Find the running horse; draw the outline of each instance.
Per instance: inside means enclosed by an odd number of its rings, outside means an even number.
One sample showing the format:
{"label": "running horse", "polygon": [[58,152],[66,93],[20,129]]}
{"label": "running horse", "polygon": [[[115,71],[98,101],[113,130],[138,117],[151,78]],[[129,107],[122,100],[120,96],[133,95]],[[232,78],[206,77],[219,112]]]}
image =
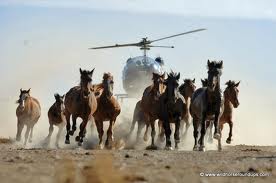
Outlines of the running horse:
{"label": "running horse", "polygon": [[[78,141],[78,145],[81,146],[86,132],[86,126],[88,122],[89,121],[93,118],[93,114],[94,114],[97,108],[97,102],[96,98],[92,89],[92,77],[94,70],[90,71],[80,69],[79,68],[80,74],[80,85],[72,88],[66,93],[65,98],[64,105],[65,103],[65,115],[67,124],[66,127],[67,130],[65,143],[70,145],[70,135],[72,136],[74,133],[76,129],[76,119],[79,117],[83,120],[80,126],[80,130],[79,134],[76,138],[76,141]],[[72,122],[73,120],[72,131],[71,129],[70,118],[72,114]]]}
{"label": "running horse", "polygon": [[[190,101],[192,96],[196,89],[195,83],[195,79],[184,79],[184,82],[181,86],[180,84],[179,90],[180,94],[184,97],[185,101],[185,108],[183,114],[183,119],[181,120],[180,129],[181,134],[182,134],[182,132],[184,137],[186,136],[191,123],[191,117],[189,109],[190,107]],[[184,133],[183,133],[184,125],[185,123],[185,129]]]}
{"label": "running horse", "polygon": [[[230,81],[226,82],[227,87],[226,88],[224,91],[224,111],[220,119],[219,123],[220,135],[222,135],[223,125],[226,123],[228,123],[229,127],[229,134],[227,140],[226,138],[226,143],[229,144],[230,144],[232,140],[233,120],[233,109],[238,107],[240,103],[239,102],[238,96],[239,92],[238,87],[240,83],[240,82],[235,83],[235,81],[228,80]],[[212,134],[212,123],[210,123],[209,138],[211,138]],[[218,145],[218,150],[222,150],[221,141],[219,138]],[[208,124],[207,127],[209,126]]]}
{"label": "running horse", "polygon": [[25,134],[25,138],[24,145],[26,145],[28,138],[30,143],[32,142],[33,132],[33,128],[39,119],[41,114],[41,108],[39,103],[38,100],[33,97],[30,96],[30,89],[28,90],[24,90],[20,89],[20,93],[19,100],[17,100],[18,106],[16,110],[16,114],[18,122],[17,123],[17,129],[16,140],[19,141],[21,140],[21,135],[24,125],[28,126],[27,127]]}
{"label": "running horse", "polygon": [[66,124],[65,111],[64,99],[65,95],[62,96],[56,93],[54,96],[55,98],[55,103],[49,108],[48,113],[49,125],[50,125],[49,129],[49,133],[45,140],[46,145],[48,146],[50,142],[52,134],[54,130],[54,126],[57,126],[58,128],[58,132],[56,136],[55,146],[58,148],[59,148],[59,141],[61,133]]}
{"label": "running horse", "polygon": [[[223,61],[214,61],[210,62],[209,59],[207,63],[208,71],[208,80],[207,87],[200,88],[196,90],[192,97],[191,101],[190,112],[193,118],[194,136],[194,141],[195,141],[193,150],[195,151],[199,150],[200,151],[205,151],[205,145],[204,138],[206,131],[206,122],[214,119],[214,128],[215,126],[214,138],[218,140],[220,139],[219,122],[224,109],[224,103],[220,87],[220,77],[222,73]],[[198,131],[201,127],[200,133],[201,132],[199,140],[198,139]]]}
{"label": "running horse", "polygon": [[163,92],[159,100],[160,102],[159,120],[163,122],[162,126],[163,126],[166,138],[166,144],[165,149],[168,150],[172,150],[171,141],[171,130],[170,123],[175,123],[175,130],[174,134],[175,148],[178,149],[178,144],[180,141],[180,133],[179,135],[180,127],[180,123],[183,117],[183,114],[186,113],[185,109],[185,101],[184,97],[180,94],[179,90],[179,86],[178,82],[180,78],[180,73],[177,74],[173,72],[171,72],[168,76],[166,80],[165,79],[164,84],[166,87],[164,94]]}
{"label": "running horse", "polygon": [[144,140],[147,141],[147,135],[148,127],[151,126],[151,145],[146,148],[148,149],[158,149],[155,145],[155,137],[156,133],[155,126],[155,121],[160,118],[159,117],[160,107],[159,99],[161,95],[164,91],[165,87],[163,83],[164,82],[165,74],[161,75],[157,74],[158,73],[153,73],[153,78],[152,76],[153,84],[149,86],[144,90],[143,95],[141,101],[141,108],[145,122],[146,126],[146,130],[144,136]]}
{"label": "running horse", "polygon": [[120,106],[113,94],[113,88],[114,84],[113,77],[110,73],[104,73],[102,83],[97,86],[94,87],[97,88],[103,88],[102,92],[98,98],[97,96],[97,102],[98,106],[96,111],[94,115],[95,123],[96,124],[99,138],[99,148],[101,149],[104,147],[102,143],[103,134],[104,134],[103,126],[103,122],[105,121],[109,121],[109,127],[107,131],[107,138],[105,144],[107,148],[112,148],[114,140],[113,133],[114,126],[117,116],[120,114],[121,110]]}

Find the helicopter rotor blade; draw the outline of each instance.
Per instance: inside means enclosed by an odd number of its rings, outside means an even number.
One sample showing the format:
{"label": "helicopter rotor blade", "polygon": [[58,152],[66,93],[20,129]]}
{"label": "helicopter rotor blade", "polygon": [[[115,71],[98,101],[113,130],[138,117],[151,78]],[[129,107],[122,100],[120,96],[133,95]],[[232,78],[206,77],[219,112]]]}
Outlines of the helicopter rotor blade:
{"label": "helicopter rotor blade", "polygon": [[146,46],[149,47],[153,47],[166,48],[174,48],[174,46],[160,46],[150,45]]}
{"label": "helicopter rotor blade", "polygon": [[208,30],[206,29],[202,28],[204,29],[198,29],[186,32],[174,35],[162,38],[153,40],[148,42],[150,42],[150,43],[162,40],[167,39],[174,37],[180,36],[186,34],[188,34],[201,31]]}
{"label": "helicopter rotor blade", "polygon": [[109,46],[96,47],[88,48],[91,49],[98,49],[113,48],[120,47],[135,46],[140,46],[139,43],[132,43],[128,44],[117,44]]}

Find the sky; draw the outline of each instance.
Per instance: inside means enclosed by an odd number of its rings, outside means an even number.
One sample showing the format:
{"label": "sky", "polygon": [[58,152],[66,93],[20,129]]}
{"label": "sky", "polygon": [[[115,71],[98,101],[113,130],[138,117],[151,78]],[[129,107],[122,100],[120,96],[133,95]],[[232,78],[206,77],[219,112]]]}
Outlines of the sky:
{"label": "sky", "polygon": [[[0,106],[1,123],[8,124],[6,129],[0,128],[0,136],[14,136],[16,128],[15,101],[18,97],[20,88],[26,89],[31,88],[32,95],[41,100],[42,112],[41,124],[47,124],[47,110],[54,101],[53,93],[58,92],[63,94],[79,82],[79,67],[86,69],[96,68],[93,78],[95,83],[100,82],[103,72],[111,72],[115,79],[115,93],[123,93],[121,78],[122,71],[126,61],[129,57],[139,56],[143,53],[137,48],[126,48],[102,50],[88,50],[89,47],[140,41],[142,37],[154,39],[200,28],[207,28],[207,31],[200,32],[162,41],[159,45],[174,45],[175,49],[153,49],[147,54],[152,57],[160,56],[164,59],[166,70],[172,69],[181,73],[181,78],[196,78],[196,84],[200,88],[200,79],[207,77],[206,68],[207,59],[224,61],[224,66],[222,78],[223,83],[230,79],[240,81],[240,107],[235,110],[234,133],[234,143],[258,144],[275,145],[275,133],[276,125],[274,116],[276,99],[276,88],[274,80],[276,71],[275,53],[276,33],[276,2],[271,0],[260,1],[256,0],[237,0],[227,1],[217,0],[181,1],[173,0],[169,2],[164,0],[159,1],[139,0],[96,1],[90,0],[75,1],[33,0],[1,0],[0,5],[0,83],[1,87]],[[42,125],[37,127],[43,132]]]}

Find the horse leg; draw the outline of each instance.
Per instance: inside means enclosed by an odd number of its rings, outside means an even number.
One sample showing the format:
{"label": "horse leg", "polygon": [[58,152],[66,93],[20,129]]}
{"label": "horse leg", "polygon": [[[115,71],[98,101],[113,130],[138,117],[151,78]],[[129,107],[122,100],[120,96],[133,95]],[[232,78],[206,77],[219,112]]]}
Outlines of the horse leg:
{"label": "horse leg", "polygon": [[231,144],[232,138],[231,140],[232,136],[233,123],[234,122],[230,121],[228,122],[229,126],[229,130],[230,128],[229,133],[229,135],[226,141],[227,144]]}
{"label": "horse leg", "polygon": [[107,134],[107,138],[105,144],[107,148],[111,149],[113,145],[114,140],[113,133],[114,124],[116,119],[112,119],[114,120],[110,120],[109,129],[108,127]]}
{"label": "horse leg", "polygon": [[142,129],[144,128],[145,124],[145,122],[143,121],[138,121],[138,126],[136,139],[136,143],[138,143],[140,139]]}
{"label": "horse leg", "polygon": [[70,127],[71,129],[70,120],[70,115],[71,115],[66,109],[65,113],[66,121],[66,131],[67,131],[66,135],[65,144],[70,144]]}
{"label": "horse leg", "polygon": [[103,133],[104,135],[103,126],[103,121],[95,120],[96,125],[98,133],[99,141],[98,149],[99,147],[99,149],[103,149],[104,145],[103,144]]}
{"label": "horse leg", "polygon": [[[185,124],[185,130],[183,134],[183,137],[186,138],[187,136],[188,131],[191,124],[190,122],[190,118],[188,117],[184,120]],[[183,123],[183,122],[182,121],[182,123]]]}
{"label": "horse leg", "polygon": [[171,135],[171,130],[169,120],[168,118],[165,118],[163,122],[163,126],[165,131],[166,139],[166,143],[165,150],[172,150],[171,141],[170,137]]}
{"label": "horse leg", "polygon": [[31,127],[29,126],[31,125],[27,125],[27,128],[25,134],[25,138],[24,145],[26,145],[29,135]]}
{"label": "horse leg", "polygon": [[54,129],[53,124],[52,122],[48,122],[50,123],[49,132],[48,136],[45,138],[45,144],[48,146],[50,142],[51,136],[53,132]]}
{"label": "horse leg", "polygon": [[86,119],[84,119],[80,126],[80,129],[79,136],[76,137],[76,141],[78,141],[78,145],[81,146],[83,142],[83,139],[85,135],[86,131],[86,126],[88,122],[88,121],[87,117]]}
{"label": "horse leg", "polygon": [[156,133],[155,126],[155,120],[152,120],[151,123],[151,141],[152,139],[151,144],[148,148],[147,146],[147,149],[156,150],[157,150],[157,146],[155,144],[155,137]]}
{"label": "horse leg", "polygon": [[21,135],[24,125],[21,121],[18,120],[17,127],[16,141],[20,141],[21,139]]}
{"label": "horse leg", "polygon": [[59,127],[58,132],[56,136],[56,140],[55,144],[56,148],[59,148],[59,142],[61,134],[62,131],[65,125],[64,124],[60,124],[58,127],[58,129]]}
{"label": "horse leg", "polygon": [[144,139],[145,142],[149,141],[148,140],[148,133],[149,123],[148,125],[149,121],[148,123],[147,121],[146,128],[143,139]]}
{"label": "horse leg", "polygon": [[178,145],[180,141],[180,131],[181,121],[181,117],[179,117],[175,119],[175,131],[174,135],[175,145],[175,149],[178,149]]}
{"label": "horse leg", "polygon": [[214,134],[214,138],[218,140],[220,138],[221,138],[219,130],[219,112],[216,112],[215,115],[214,125],[215,129]]}
{"label": "horse leg", "polygon": [[198,140],[197,142],[198,134],[198,125],[199,127],[198,123],[199,125],[199,121],[195,116],[193,119],[193,125],[194,129],[193,133],[194,139],[194,145],[193,150],[196,151],[197,151],[199,147],[198,146]]}
{"label": "horse leg", "polygon": [[158,140],[161,142],[164,142],[165,140],[165,132],[163,126],[163,121],[159,120],[158,120],[159,134]]}
{"label": "horse leg", "polygon": [[33,133],[33,131],[34,125],[31,126],[30,134],[28,142],[31,143],[32,143]]}
{"label": "horse leg", "polygon": [[75,131],[76,131],[77,127],[76,129],[76,121],[77,117],[74,115],[72,115],[72,122],[73,122],[72,126],[72,130],[70,130],[69,135],[73,136]]}
{"label": "horse leg", "polygon": [[212,121],[208,121],[209,125],[206,126],[206,127],[209,132],[208,133],[208,143],[212,144],[213,142],[213,132],[212,134],[213,126],[213,122]]}
{"label": "horse leg", "polygon": [[204,114],[203,117],[201,120],[201,133],[199,141],[200,147],[199,146],[199,151],[205,151],[205,142],[203,141],[205,141],[204,137],[205,139],[206,128],[206,124],[205,120],[206,118]]}

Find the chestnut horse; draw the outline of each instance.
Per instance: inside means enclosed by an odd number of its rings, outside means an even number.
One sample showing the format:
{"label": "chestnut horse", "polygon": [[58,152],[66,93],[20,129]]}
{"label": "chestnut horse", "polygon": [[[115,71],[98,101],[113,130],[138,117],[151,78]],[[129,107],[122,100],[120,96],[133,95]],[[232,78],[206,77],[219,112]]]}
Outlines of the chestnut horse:
{"label": "chestnut horse", "polygon": [[[205,144],[204,139],[206,131],[206,121],[211,121],[209,120],[214,119],[214,125],[215,129],[214,136],[215,139],[220,139],[219,126],[219,121],[221,116],[223,112],[224,105],[223,98],[221,94],[220,85],[220,78],[222,71],[223,61],[218,62],[214,61],[210,62],[209,59],[207,63],[208,69],[208,82],[207,87],[200,88],[195,91],[192,97],[190,111],[193,118],[194,134],[194,138],[195,142],[193,150],[195,151],[199,150],[200,151],[205,151]],[[201,126],[201,133],[199,141],[198,138],[198,131]],[[198,146],[198,142],[199,144],[201,146]]]}
{"label": "chestnut horse", "polygon": [[59,128],[58,131],[55,144],[58,149],[59,147],[59,141],[61,133],[66,124],[65,111],[64,99],[64,95],[62,96],[58,95],[60,94],[56,94],[54,95],[55,99],[55,103],[49,108],[48,113],[49,125],[50,125],[49,129],[49,133],[45,140],[47,145],[49,145],[52,133],[53,133],[54,129],[54,125],[58,127]]}
{"label": "chestnut horse", "polygon": [[21,135],[24,125],[28,126],[27,127],[25,134],[25,138],[24,145],[26,145],[28,138],[30,143],[32,142],[33,132],[33,128],[39,119],[41,114],[41,108],[39,103],[38,100],[30,96],[30,89],[28,90],[24,90],[20,89],[20,93],[19,100],[17,100],[18,106],[16,110],[16,114],[18,122],[17,123],[17,129],[16,140],[19,141],[21,140]]}
{"label": "chestnut horse", "polygon": [[149,86],[144,90],[143,95],[141,101],[141,107],[147,127],[144,136],[144,140],[147,141],[147,133],[149,125],[151,126],[151,139],[152,137],[151,145],[146,148],[149,149],[158,149],[155,145],[155,137],[156,133],[155,126],[155,120],[159,119],[160,106],[159,99],[159,98],[164,91],[165,87],[163,83],[164,81],[165,74],[161,75],[154,73],[153,74],[153,78],[152,76],[153,84]]}
{"label": "chestnut horse", "polygon": [[[233,119],[233,108],[237,108],[239,105],[239,101],[238,96],[239,92],[238,87],[240,83],[240,82],[235,83],[235,81],[228,80],[230,81],[226,82],[227,87],[226,88],[224,91],[224,111],[220,119],[219,123],[220,135],[222,135],[223,125],[226,123],[228,123],[229,127],[229,133],[228,137],[226,141],[227,144],[230,144],[232,140]],[[207,127],[209,126],[209,138],[211,138],[212,134],[212,123],[210,123],[210,127],[208,124]],[[221,144],[221,140],[219,138],[218,145],[218,150],[222,150]]]}
{"label": "chestnut horse", "polygon": [[102,143],[103,134],[104,134],[103,126],[103,122],[105,121],[109,121],[109,127],[107,131],[107,138],[105,143],[106,147],[111,148],[112,148],[114,140],[113,133],[114,125],[117,117],[120,113],[121,109],[119,104],[115,97],[113,95],[113,84],[114,86],[113,76],[109,73],[104,73],[103,78],[103,80],[101,84],[100,83],[101,87],[98,86],[97,88],[103,88],[103,90],[100,96],[98,97],[97,98],[97,102],[98,106],[96,112],[94,113],[94,117],[97,128],[99,139],[99,148],[101,149],[104,147]]}
{"label": "chestnut horse", "polygon": [[[181,121],[180,127],[180,131],[181,133],[182,135],[182,132],[184,137],[186,136],[191,123],[191,117],[189,109],[190,107],[190,101],[193,94],[196,89],[195,83],[195,79],[184,79],[184,83],[179,87],[179,91],[182,96],[184,97],[185,101],[185,108],[183,114],[184,115]],[[183,131],[184,127],[184,123],[186,124],[184,134]]]}
{"label": "chestnut horse", "polygon": [[[80,77],[81,81],[80,82],[80,86],[76,86],[70,89],[66,94],[64,104],[65,102],[65,113],[67,125],[66,126],[67,131],[65,143],[70,145],[70,135],[73,135],[76,129],[76,119],[79,117],[83,120],[80,126],[80,129],[79,136],[76,137],[76,141],[78,141],[78,145],[81,146],[84,137],[86,132],[86,126],[89,120],[91,120],[97,108],[97,101],[93,91],[91,81],[92,83],[92,77],[94,70],[90,71],[80,69]],[[71,127],[70,122],[70,117],[72,114],[72,118],[73,124],[72,129],[70,132]]]}

